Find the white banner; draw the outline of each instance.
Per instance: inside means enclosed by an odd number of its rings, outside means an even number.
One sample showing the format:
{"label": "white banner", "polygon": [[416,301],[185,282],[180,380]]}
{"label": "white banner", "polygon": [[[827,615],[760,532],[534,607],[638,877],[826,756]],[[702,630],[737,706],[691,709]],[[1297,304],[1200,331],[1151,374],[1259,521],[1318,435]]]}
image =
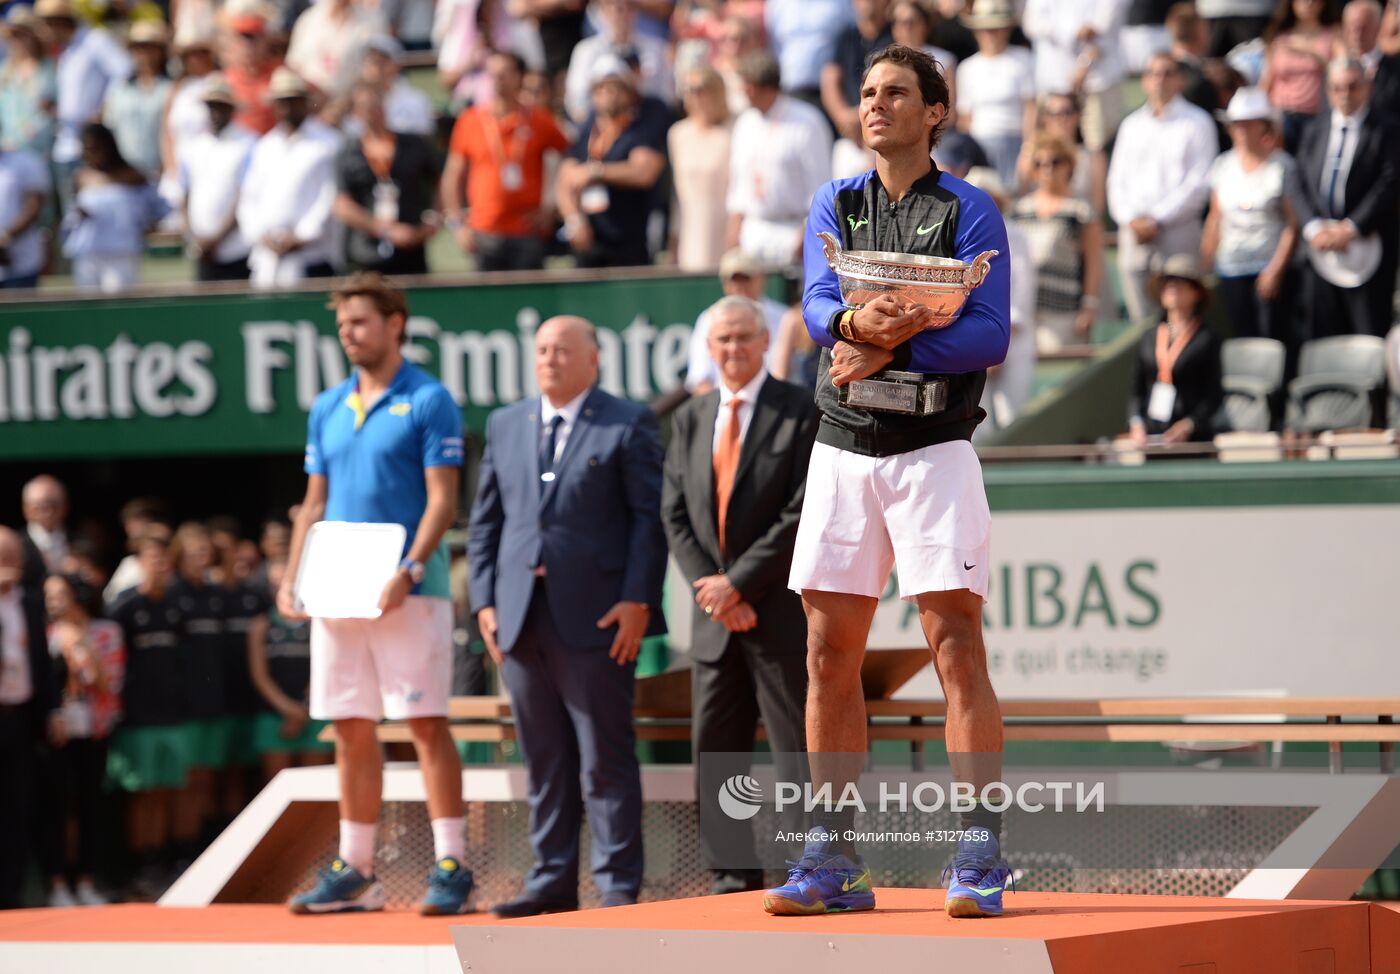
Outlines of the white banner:
{"label": "white banner", "polygon": [[[1077,698],[1232,694],[1361,695],[1393,693],[1400,670],[1395,609],[1400,601],[1400,508],[1392,506],[1302,506],[994,513],[992,588],[983,614],[989,666],[998,693],[1005,698]],[[911,648],[924,642],[914,607],[892,596],[892,585],[880,606],[869,644],[873,648]],[[907,684],[898,696],[935,697],[942,695],[930,667]],[[688,646],[689,614],[672,610],[669,615],[676,645]],[[675,573],[671,584],[672,605],[678,609],[689,588]]]}

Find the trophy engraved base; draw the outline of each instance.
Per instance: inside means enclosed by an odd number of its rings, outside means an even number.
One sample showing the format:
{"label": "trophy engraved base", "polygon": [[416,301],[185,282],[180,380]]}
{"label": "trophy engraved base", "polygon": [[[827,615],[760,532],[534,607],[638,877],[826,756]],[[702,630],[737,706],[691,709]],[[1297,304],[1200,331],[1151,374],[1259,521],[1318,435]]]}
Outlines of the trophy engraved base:
{"label": "trophy engraved base", "polygon": [[948,383],[946,379],[927,379],[923,374],[891,370],[884,370],[868,378],[851,382],[841,387],[837,400],[844,405],[874,411],[891,412],[917,416],[933,415],[948,408]]}

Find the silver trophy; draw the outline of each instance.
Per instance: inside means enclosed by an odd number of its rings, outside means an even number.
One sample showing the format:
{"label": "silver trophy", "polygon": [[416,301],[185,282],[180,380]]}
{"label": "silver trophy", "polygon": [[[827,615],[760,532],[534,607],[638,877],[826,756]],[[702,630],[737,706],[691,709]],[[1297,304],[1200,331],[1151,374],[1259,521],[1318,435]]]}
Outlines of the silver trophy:
{"label": "silver trophy", "polygon": [[[1000,253],[994,250],[981,253],[971,263],[940,257],[871,251],[842,251],[835,235],[821,231],[826,260],[837,276],[845,305],[858,308],[884,294],[893,295],[903,308],[915,303],[928,308],[935,314],[929,329],[944,328],[955,320],[970,291],[981,285],[991,270],[991,260]],[[843,385],[838,396],[842,403],[866,409],[923,415],[939,412],[947,405],[947,380],[927,380],[923,374],[884,370],[872,377]]]}

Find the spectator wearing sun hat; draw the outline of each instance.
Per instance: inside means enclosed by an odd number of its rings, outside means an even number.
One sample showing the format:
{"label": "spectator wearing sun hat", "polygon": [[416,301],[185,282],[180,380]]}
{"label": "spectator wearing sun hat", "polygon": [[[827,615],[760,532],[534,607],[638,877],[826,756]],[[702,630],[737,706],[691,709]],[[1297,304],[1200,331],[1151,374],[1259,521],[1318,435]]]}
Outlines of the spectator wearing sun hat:
{"label": "spectator wearing sun hat", "polygon": [[133,63],[123,46],[106,30],[90,28],[79,23],[72,0],[38,0],[33,13],[43,24],[56,54],[57,100],[55,110],[57,125],[53,150],[58,193],[66,210],[73,194],[73,176],[79,165],[82,149],[80,136],[83,126],[100,118],[108,87],[130,76]]}
{"label": "spectator wearing sun hat", "polygon": [[1202,264],[1214,269],[1219,279],[1219,290],[1236,336],[1275,338],[1296,352],[1297,344],[1293,322],[1295,272],[1291,266],[1301,230],[1293,201],[1301,194],[1296,163],[1281,147],[1281,116],[1261,88],[1247,86],[1234,94],[1224,115],[1234,147],[1217,158],[1210,173],[1211,199],[1201,247]]}
{"label": "spectator wearing sun hat", "polygon": [[0,28],[9,53],[0,67],[0,151],[26,150],[46,159],[51,155],[54,135],[53,109],[57,96],[55,70],[39,32],[40,24],[29,7],[13,5]]}
{"label": "spectator wearing sun hat", "polygon": [[166,74],[168,40],[165,25],[156,21],[143,20],[132,23],[127,36],[127,45],[134,67],[133,75],[111,85],[106,93],[102,120],[113,133],[123,157],[148,180],[158,180],[161,170],[161,126],[172,89],[172,83]]}
{"label": "spectator wearing sun hat", "polygon": [[293,283],[308,277],[331,276],[329,227],[335,195],[334,160],[341,140],[338,132],[309,115],[309,87],[294,71],[284,67],[274,72],[267,92],[279,123],[260,139],[253,151],[239,201],[237,215],[238,228],[251,245],[249,264],[253,286],[268,288]]}
{"label": "spectator wearing sun hat", "polygon": [[176,56],[181,63],[180,78],[173,84],[161,136],[161,151],[166,177],[173,178],[177,172],[182,153],[190,138],[209,130],[209,114],[203,98],[206,80],[215,70],[214,34],[187,30],[176,33],[173,45]]}
{"label": "spectator wearing sun hat", "polygon": [[237,207],[243,183],[258,136],[235,121],[236,99],[223,74],[214,73],[205,80],[201,99],[208,113],[209,129],[189,140],[179,166],[178,179],[184,204],[184,220],[189,248],[196,260],[196,276],[199,281],[243,280],[249,277],[248,256],[251,245],[238,226]]}

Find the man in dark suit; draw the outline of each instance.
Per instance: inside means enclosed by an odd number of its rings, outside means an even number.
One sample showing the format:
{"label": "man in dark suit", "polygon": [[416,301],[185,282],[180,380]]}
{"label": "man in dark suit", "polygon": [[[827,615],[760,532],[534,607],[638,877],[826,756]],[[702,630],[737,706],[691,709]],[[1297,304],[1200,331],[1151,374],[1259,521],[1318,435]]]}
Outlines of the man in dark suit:
{"label": "man in dark suit", "polygon": [[499,917],[516,917],[576,909],[581,805],[586,807],[592,838],[592,871],[605,906],[635,903],[642,878],[641,788],[633,725],[635,662],[642,637],[666,631],[659,604],[667,554],[659,516],[662,456],[657,420],[645,407],[618,399],[596,387],[599,357],[595,328],[583,318],[564,316],[545,321],[536,334],[535,370],[542,395],[496,411],[490,418],[469,534],[470,590],[483,638],[508,687],[529,779],[531,841],[537,858],[520,898],[492,908]]}
{"label": "man in dark suit", "polygon": [[769,338],[761,307],[747,298],[731,295],[710,308],[709,351],[719,371],[719,387],[682,405],[672,417],[672,438],[666,460],[662,510],[669,546],[695,591],[692,631],[694,745],[703,847],[714,870],[714,893],[764,889],[762,870],[744,866],[756,862],[750,826],[719,813],[714,803],[726,778],[747,768],[734,768],[724,755],[749,754],[760,715],[774,754],[794,756],[806,750],[803,705],[806,694],[805,618],[800,597],[786,586],[805,489],[806,475],[819,417],[809,392],[769,376],[763,364]]}
{"label": "man in dark suit", "polygon": [[19,534],[8,528],[0,528],[0,909],[18,908],[31,848],[32,811],[34,806],[36,746],[46,733],[57,743],[63,739],[59,697],[47,644],[43,589],[31,590],[20,583],[24,573],[24,550]]}
{"label": "man in dark suit", "polygon": [[1400,220],[1397,216],[1397,202],[1400,198],[1400,131],[1370,104],[1372,83],[1362,63],[1354,60],[1338,60],[1329,65],[1326,88],[1331,111],[1319,115],[1304,132],[1298,154],[1302,194],[1298,207],[1304,238],[1313,250],[1346,252],[1357,239],[1379,233],[1381,248],[1380,264],[1373,275],[1358,287],[1342,288],[1325,280],[1310,268],[1306,280],[1306,293],[1311,309],[1311,338],[1348,333],[1384,335],[1390,326],[1400,244]]}

